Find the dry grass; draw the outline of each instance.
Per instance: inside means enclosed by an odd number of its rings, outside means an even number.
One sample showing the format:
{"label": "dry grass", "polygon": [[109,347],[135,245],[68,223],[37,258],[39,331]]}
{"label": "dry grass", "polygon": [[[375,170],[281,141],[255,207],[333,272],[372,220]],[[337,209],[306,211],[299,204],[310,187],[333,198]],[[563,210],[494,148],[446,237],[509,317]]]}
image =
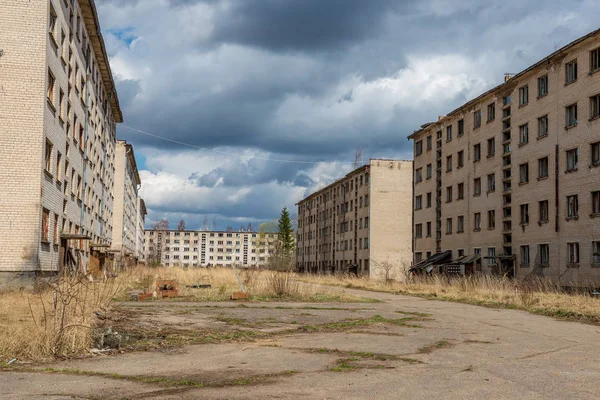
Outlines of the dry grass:
{"label": "dry grass", "polygon": [[[82,354],[94,345],[94,330],[103,324],[105,316],[117,300],[129,300],[131,291],[153,291],[157,280],[174,279],[180,283],[180,297],[172,301],[228,301],[232,292],[241,290],[233,269],[217,268],[212,269],[196,268],[185,269],[177,268],[154,268],[139,266],[118,275],[115,279],[93,282],[84,277],[78,278],[62,278],[59,283],[51,283],[41,290],[12,290],[0,292],[0,365],[14,358],[21,360],[41,360],[59,357],[69,357]],[[239,274],[242,283],[252,295],[252,300],[264,301],[347,302],[364,302],[370,299],[343,294],[343,290],[299,284],[286,272],[243,270]],[[210,284],[212,288],[202,289],[188,287],[198,284]]]}
{"label": "dry grass", "polygon": [[555,280],[541,278],[535,278],[523,281],[517,281],[501,277],[486,275],[450,279],[442,276],[436,276],[428,278],[419,278],[406,282],[386,282],[351,276],[337,275],[333,276],[301,275],[297,278],[303,281],[325,285],[337,286],[392,293],[414,295],[432,299],[444,300],[500,308],[511,308],[525,310],[533,313],[600,325],[600,297],[595,297],[584,291],[567,293]]}

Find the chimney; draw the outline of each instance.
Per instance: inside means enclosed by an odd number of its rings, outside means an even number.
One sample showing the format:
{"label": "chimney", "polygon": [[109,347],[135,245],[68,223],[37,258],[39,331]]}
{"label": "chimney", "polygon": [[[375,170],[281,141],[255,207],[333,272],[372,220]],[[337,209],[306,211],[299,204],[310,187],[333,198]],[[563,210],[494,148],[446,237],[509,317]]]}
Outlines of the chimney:
{"label": "chimney", "polygon": [[506,82],[511,79],[511,78],[515,76],[515,74],[513,73],[505,73],[504,76],[504,82]]}

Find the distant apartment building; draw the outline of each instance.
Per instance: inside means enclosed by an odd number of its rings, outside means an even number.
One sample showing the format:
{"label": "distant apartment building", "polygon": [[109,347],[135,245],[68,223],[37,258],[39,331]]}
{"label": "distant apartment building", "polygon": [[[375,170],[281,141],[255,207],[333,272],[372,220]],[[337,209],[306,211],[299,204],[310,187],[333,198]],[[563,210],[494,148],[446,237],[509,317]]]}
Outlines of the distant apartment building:
{"label": "distant apartment building", "polygon": [[145,262],[146,255],[145,240],[145,220],[147,213],[147,211],[144,200],[138,196],[136,230],[136,243],[135,258],[140,262]]}
{"label": "distant apartment building", "polygon": [[278,235],[274,233],[264,233],[240,231],[234,232],[212,231],[203,231],[145,230],[146,263],[150,264],[159,264],[167,266],[196,267],[219,266],[239,266],[243,267],[256,266],[266,266],[275,249]]}
{"label": "distant apartment building", "polygon": [[0,272],[13,276],[15,272],[31,275],[58,272],[66,252],[77,265],[85,265],[94,246],[109,246],[113,235],[112,215],[113,207],[112,191],[115,173],[114,161],[116,124],[123,120],[93,0],[47,0],[39,1],[3,0],[0,4],[0,260]]}
{"label": "distant apartment building", "polygon": [[414,143],[414,263],[421,266],[432,263],[437,255],[448,252],[448,263],[460,265],[461,260],[470,260],[472,272],[559,277],[565,283],[600,282],[600,31],[596,31],[567,45],[492,89],[410,135]]}
{"label": "distant apartment building", "polygon": [[403,279],[412,259],[412,161],[373,159],[368,164],[354,170],[341,179],[309,195],[298,203],[298,223],[296,265],[299,271],[316,273],[353,271],[366,276],[384,278],[388,267],[393,267],[387,273],[397,279]]}
{"label": "distant apartment building", "polygon": [[130,263],[139,261],[140,255],[138,250],[139,246],[139,236],[143,237],[143,227],[140,229],[140,206],[144,205],[144,213],[146,204],[140,203],[140,198],[138,193],[141,183],[133,149],[133,147],[125,141],[119,139],[116,144],[115,155],[114,200],[113,234],[111,250],[117,254],[119,260],[125,260]]}

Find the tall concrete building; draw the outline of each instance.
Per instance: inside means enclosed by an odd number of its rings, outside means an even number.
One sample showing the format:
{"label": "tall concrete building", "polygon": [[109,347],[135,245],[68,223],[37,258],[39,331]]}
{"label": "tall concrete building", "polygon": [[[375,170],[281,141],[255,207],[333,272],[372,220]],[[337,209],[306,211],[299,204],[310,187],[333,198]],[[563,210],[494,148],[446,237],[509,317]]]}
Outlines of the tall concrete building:
{"label": "tall concrete building", "polygon": [[145,219],[145,204],[139,196],[141,182],[132,145],[122,140],[117,140],[115,155],[114,201],[113,224],[113,233],[111,250],[116,254],[119,261],[126,264],[134,264],[143,258],[142,252],[139,248],[140,242],[144,235],[143,226]]}
{"label": "tall concrete building", "polygon": [[316,273],[353,271],[363,275],[378,278],[385,278],[387,274],[398,279],[403,279],[412,259],[412,161],[373,159],[368,164],[354,170],[341,179],[309,195],[298,203],[298,223],[296,265],[299,271]]}
{"label": "tall concrete building", "polygon": [[269,257],[275,249],[278,235],[274,233],[264,233],[241,231],[232,232],[214,231],[199,231],[187,230],[183,231],[154,229],[145,231],[146,263],[151,264],[155,263],[167,266],[198,267],[217,266],[238,266],[242,267],[267,265]]}
{"label": "tall concrete building", "polygon": [[123,120],[93,0],[38,0],[34,1],[2,0],[0,4],[0,123],[0,272],[12,275],[16,272],[32,275],[58,272],[66,248],[71,248],[78,265],[84,265],[94,245],[109,246],[113,234],[112,217],[113,208],[112,191],[115,172],[114,159],[116,124]]}
{"label": "tall concrete building", "polygon": [[144,200],[142,198],[138,197],[136,229],[136,245],[135,258],[140,262],[145,262],[146,257],[145,238],[145,220],[147,213],[147,211]]}
{"label": "tall concrete building", "polygon": [[518,74],[506,77],[504,82],[432,123],[425,124],[408,138],[414,140],[414,233],[415,263],[432,264],[424,259],[448,251],[448,263],[459,264],[468,259],[467,271],[487,273],[515,274],[518,278],[533,275],[558,277],[564,282],[600,282],[600,31],[596,31],[565,46]]}

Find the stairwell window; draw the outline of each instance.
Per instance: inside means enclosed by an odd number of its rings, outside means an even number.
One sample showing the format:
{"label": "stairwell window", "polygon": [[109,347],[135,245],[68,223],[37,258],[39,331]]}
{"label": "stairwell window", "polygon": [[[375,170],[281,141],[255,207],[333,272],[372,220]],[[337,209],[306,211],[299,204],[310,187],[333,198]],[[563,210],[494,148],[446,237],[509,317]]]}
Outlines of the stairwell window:
{"label": "stairwell window", "polygon": [[457,157],[457,168],[462,168],[464,165],[464,151],[459,151]]}
{"label": "stairwell window", "polygon": [[432,164],[427,164],[426,169],[426,179],[431,179],[432,177]]}
{"label": "stairwell window", "polygon": [[457,233],[463,233],[464,231],[464,216],[458,216],[457,219]]}
{"label": "stairwell window", "polygon": [[578,264],[579,262],[579,243],[575,242],[570,242],[572,243],[567,243],[567,263],[570,264]]}
{"label": "stairwell window", "polygon": [[595,215],[600,215],[600,191],[596,191],[591,193],[592,195],[592,214]]}
{"label": "stairwell window", "polygon": [[600,48],[596,48],[590,52],[590,73],[597,71],[600,67]]}
{"label": "stairwell window", "polygon": [[528,163],[524,163],[519,166],[520,172],[520,182],[521,184],[525,184],[529,182],[529,176]]}
{"label": "stairwell window", "polygon": [[491,157],[495,155],[495,138],[491,138],[487,140],[488,150],[488,157]]}
{"label": "stairwell window", "polygon": [[550,262],[549,244],[539,244],[538,247],[539,260],[540,265],[544,266],[548,266]]}
{"label": "stairwell window", "polygon": [[528,85],[522,86],[524,87],[519,88],[519,105],[522,106],[528,104]]}
{"label": "stairwell window", "polygon": [[480,161],[481,159],[481,144],[475,144],[474,147],[473,151],[474,157],[473,155],[474,162]]}
{"label": "stairwell window", "polygon": [[447,218],[446,223],[446,234],[448,235],[452,234],[452,218]]}
{"label": "stairwell window", "polygon": [[568,219],[573,219],[578,218],[578,196],[576,195],[570,195],[572,196],[567,196],[567,215]]}
{"label": "stairwell window", "polygon": [[548,200],[544,200],[539,202],[539,222],[542,223],[547,223],[549,220],[549,204]]}
{"label": "stairwell window", "polygon": [[480,231],[481,227],[481,213],[474,213],[474,231]]}
{"label": "stairwell window", "polygon": [[494,230],[495,228],[495,210],[489,210],[488,213],[488,230]]}
{"label": "stairwell window", "polygon": [[565,83],[568,84],[573,82],[577,80],[577,60],[573,60],[565,65]]}
{"label": "stairwell window", "polygon": [[432,194],[433,193],[429,192],[426,197],[426,206],[427,208],[431,208],[432,206]]}
{"label": "stairwell window", "polygon": [[520,145],[523,145],[528,143],[528,124],[524,124],[519,127],[520,133]]}
{"label": "stairwell window", "polygon": [[538,179],[543,179],[548,177],[548,157],[545,157],[538,160]]}
{"label": "stairwell window", "polygon": [[446,172],[448,172],[452,171],[452,155],[448,155],[450,156],[447,156],[447,165]]}
{"label": "stairwell window", "polygon": [[489,174],[487,177],[488,187],[487,192],[490,193],[495,192],[495,173],[493,174]]}
{"label": "stairwell window", "polygon": [[570,172],[577,171],[578,167],[578,149],[571,149],[566,152],[567,162],[567,172]]}
{"label": "stairwell window", "polygon": [[481,125],[481,110],[478,110],[474,112],[474,129],[476,129],[480,127]]}
{"label": "stairwell window", "polygon": [[529,266],[530,262],[530,258],[529,247],[528,245],[524,246],[520,246],[520,256],[521,254],[520,261],[521,267],[524,267]]}
{"label": "stairwell window", "polygon": [[452,202],[452,186],[448,186],[446,189],[446,203],[448,203]]}
{"label": "stairwell window", "polygon": [[600,117],[600,94],[598,94],[591,97],[590,98],[590,120],[595,119]]}
{"label": "stairwell window", "polygon": [[524,204],[520,205],[520,223],[521,225],[525,225],[529,224],[529,217],[528,204]]}
{"label": "stairwell window", "polygon": [[475,178],[474,181],[474,185],[473,194],[474,196],[478,196],[481,195],[481,178]]}
{"label": "stairwell window", "polygon": [[538,97],[542,97],[548,94],[548,75],[545,75],[539,78],[538,79]]}
{"label": "stairwell window", "polygon": [[578,118],[577,105],[576,103],[565,108],[566,112],[565,119],[566,117],[565,123],[566,121],[566,128],[568,128],[576,126],[578,122]]}
{"label": "stairwell window", "polygon": [[431,227],[432,229],[431,221],[428,221],[426,224],[426,235],[427,237],[431,237],[432,231]]}
{"label": "stairwell window", "polygon": [[539,118],[538,119],[538,138],[541,138],[547,136],[549,131],[548,130],[548,115],[546,115]]}

